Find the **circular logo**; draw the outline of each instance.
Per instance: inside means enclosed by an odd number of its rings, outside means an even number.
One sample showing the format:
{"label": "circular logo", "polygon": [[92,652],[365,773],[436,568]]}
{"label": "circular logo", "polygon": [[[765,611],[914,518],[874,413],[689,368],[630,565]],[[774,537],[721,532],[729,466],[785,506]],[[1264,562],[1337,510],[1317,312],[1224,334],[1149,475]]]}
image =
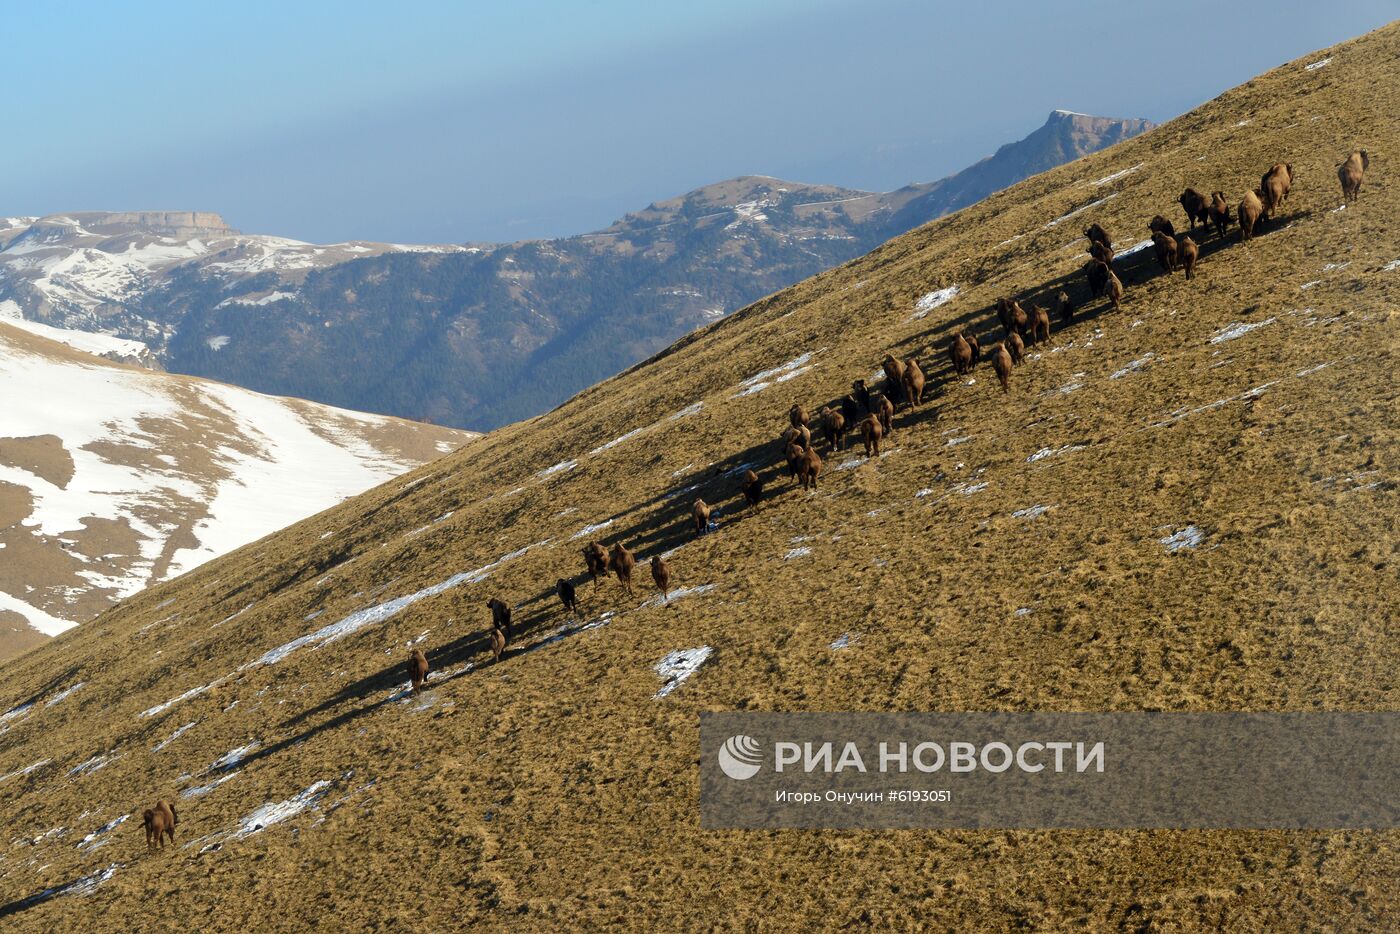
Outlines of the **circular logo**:
{"label": "circular logo", "polygon": [[757,774],[761,767],[761,747],[758,741],[744,734],[739,734],[729,738],[720,748],[717,755],[720,767],[727,777],[737,780],[746,780]]}

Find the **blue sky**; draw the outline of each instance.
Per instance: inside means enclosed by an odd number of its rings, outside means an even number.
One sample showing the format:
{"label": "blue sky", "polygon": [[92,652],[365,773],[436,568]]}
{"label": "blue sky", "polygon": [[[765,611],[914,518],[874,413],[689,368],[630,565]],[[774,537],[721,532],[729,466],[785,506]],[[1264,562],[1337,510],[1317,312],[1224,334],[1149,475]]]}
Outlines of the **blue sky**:
{"label": "blue sky", "polygon": [[1383,25],[1395,12],[1394,0],[1333,0],[1329,3],[1229,2],[937,2],[910,0],[709,0],[705,3],[619,0],[513,0],[509,3],[429,2],[77,2],[58,4],[4,0],[7,142],[0,149],[0,214],[40,214],[79,210],[188,209],[218,211],[239,229],[321,241],[357,238],[403,242],[501,240],[570,234],[598,228],[629,210],[727,176],[756,174],[882,190],[941,177],[1036,128],[1052,108],[1164,121],[1281,62]]}

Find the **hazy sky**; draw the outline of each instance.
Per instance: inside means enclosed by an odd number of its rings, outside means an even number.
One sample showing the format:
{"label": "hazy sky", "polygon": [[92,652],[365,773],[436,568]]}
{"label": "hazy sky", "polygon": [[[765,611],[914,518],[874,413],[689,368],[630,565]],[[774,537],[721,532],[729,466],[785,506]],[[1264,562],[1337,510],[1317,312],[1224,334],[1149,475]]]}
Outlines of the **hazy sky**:
{"label": "hazy sky", "polygon": [[4,33],[6,141],[0,148],[0,214],[41,214],[80,210],[190,209],[216,211],[242,230],[323,241],[357,238],[401,242],[504,240],[575,233],[606,225],[622,213],[721,178],[752,173],[881,190],[942,177],[1037,127],[1053,108],[1164,121],[1272,66],[1384,24],[1396,11],[1394,0],[1099,2],[879,0],[510,0],[506,2],[362,2],[358,0],[224,3],[0,0]]}

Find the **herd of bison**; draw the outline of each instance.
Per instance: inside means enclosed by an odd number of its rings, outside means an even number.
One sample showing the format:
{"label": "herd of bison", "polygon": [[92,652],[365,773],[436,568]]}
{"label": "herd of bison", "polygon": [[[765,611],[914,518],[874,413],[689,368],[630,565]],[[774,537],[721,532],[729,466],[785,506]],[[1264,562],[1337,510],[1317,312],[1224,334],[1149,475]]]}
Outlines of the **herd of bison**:
{"label": "herd of bison", "polygon": [[[858,432],[867,457],[879,456],[882,441],[891,435],[897,404],[914,410],[923,402],[927,379],[917,358],[900,359],[887,353],[883,360],[884,386],[874,390],[859,378],[835,407],[824,405],[815,415],[816,426],[824,437],[828,454],[845,448],[847,431]],[[1286,202],[1295,179],[1292,164],[1276,163],[1262,176],[1259,187],[1247,192],[1236,208],[1234,217],[1222,191],[1208,196],[1190,187],[1178,199],[1193,232],[1200,223],[1202,241],[1212,233],[1223,242],[1232,221],[1238,224],[1240,242],[1244,242]],[[1026,346],[1052,342],[1050,312],[1034,303],[1001,296],[993,306],[1004,338],[988,353],[1002,390],[1009,393],[1012,370],[1023,362]],[[780,435],[780,448],[792,482],[813,490],[823,470],[823,461],[812,442],[812,415],[798,402],[787,413],[787,426]],[[1124,298],[1124,285],[1115,271],[1112,240],[1105,229],[1096,222],[1085,230],[1090,258],[1082,268],[1090,295],[1118,309]],[[1157,262],[1166,275],[1181,269],[1188,280],[1194,277],[1200,248],[1189,232],[1178,234],[1171,221],[1159,214],[1147,223]],[[587,573],[596,591],[599,577],[615,574],[624,592],[631,597],[635,556],[620,540],[609,549],[594,540],[581,550]],[[178,818],[172,805],[162,800],[142,814],[148,847],[164,846],[166,837],[173,843]],[[976,335],[962,330],[951,338],[947,351],[955,376],[970,375],[984,354]],[[491,613],[489,644],[493,660],[498,663],[511,640],[511,606],[495,596],[485,604]],[[1346,202],[1356,201],[1370,160],[1366,151],[1357,149],[1336,170]],[[738,489],[748,507],[756,506],[764,495],[765,480],[751,468],[743,470]],[[415,696],[429,677],[429,663],[421,648],[411,649],[406,672]],[[650,558],[651,575],[664,600],[669,603],[671,573],[663,554]],[[692,504],[690,520],[697,537],[713,529],[712,507],[699,498]],[[578,616],[578,593],[571,579],[559,578],[555,590],[567,614]],[[1062,328],[1074,322],[1077,307],[1065,290],[1055,296],[1056,312]]]}

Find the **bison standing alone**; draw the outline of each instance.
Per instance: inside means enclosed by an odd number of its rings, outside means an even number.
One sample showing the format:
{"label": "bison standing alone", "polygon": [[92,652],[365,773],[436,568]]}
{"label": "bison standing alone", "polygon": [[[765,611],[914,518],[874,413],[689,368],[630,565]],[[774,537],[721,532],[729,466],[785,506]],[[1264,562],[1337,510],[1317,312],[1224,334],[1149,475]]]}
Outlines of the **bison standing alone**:
{"label": "bison standing alone", "polygon": [[407,663],[407,672],[411,686],[411,693],[416,696],[419,692],[421,685],[427,680],[429,673],[429,665],[425,655],[420,649],[416,648],[411,650],[409,659]]}
{"label": "bison standing alone", "polygon": [[575,587],[569,580],[561,578],[556,581],[556,592],[566,611],[571,614],[577,615],[577,600]]}
{"label": "bison standing alone", "polygon": [[175,828],[178,824],[178,815],[173,805],[161,799],[154,808],[143,810],[143,822],[149,851],[159,847],[163,851],[166,837],[171,845],[175,845]]}
{"label": "bison standing alone", "polygon": [[711,518],[711,507],[705,503],[702,498],[697,498],[692,507],[692,513],[696,538],[705,534],[709,529]]}
{"label": "bison standing alone", "polygon": [[652,577],[658,589],[662,591],[664,601],[669,604],[670,569],[662,556],[658,555],[652,558],[650,564]]}
{"label": "bison standing alone", "polygon": [[761,498],[763,489],[763,482],[752,469],[748,469],[743,476],[741,483],[741,492],[747,504],[752,507],[757,505]]}
{"label": "bison standing alone", "polygon": [[1352,152],[1346,160],[1338,166],[1337,172],[1345,201],[1350,202],[1357,200],[1364,178],[1364,173],[1370,164],[1367,150],[1357,150]]}

